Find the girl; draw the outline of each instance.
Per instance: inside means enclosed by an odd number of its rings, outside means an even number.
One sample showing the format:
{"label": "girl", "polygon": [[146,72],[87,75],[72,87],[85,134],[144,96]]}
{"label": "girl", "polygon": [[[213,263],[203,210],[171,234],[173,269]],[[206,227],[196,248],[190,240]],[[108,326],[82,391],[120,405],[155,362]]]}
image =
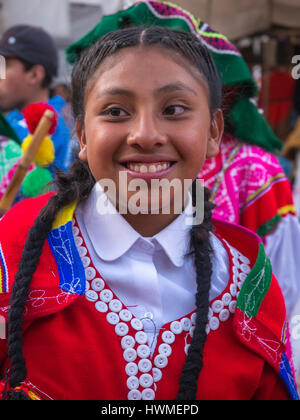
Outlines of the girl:
{"label": "girl", "polygon": [[135,1],[132,7],[109,16],[104,16],[98,25],[84,37],[68,48],[67,57],[70,62],[74,62],[83,50],[108,32],[123,27],[150,24],[193,33],[205,44],[211,53],[220,75],[224,92],[225,130],[218,155],[206,160],[199,177],[204,179],[206,187],[212,191],[211,199],[216,206],[213,213],[215,217],[228,222],[241,225],[255,232],[263,239],[267,255],[271,261],[274,272],[282,289],[287,309],[288,319],[290,320],[300,295],[299,259],[300,247],[300,228],[289,182],[275,155],[282,147],[282,143],[274,134],[253,102],[257,99],[258,90],[246,63],[239,51],[225,36],[217,32],[206,23],[197,19],[189,12],[167,1]]}
{"label": "girl", "polygon": [[[206,191],[203,224],[189,223],[191,209],[200,205],[196,180],[191,200],[181,199],[182,214],[176,215],[174,209],[179,199],[172,189],[170,193],[170,213],[164,212],[161,193],[152,213],[154,181],[177,182],[182,186],[186,180],[195,180],[206,158],[217,154],[223,131],[220,82],[209,52],[194,35],[155,27],[137,27],[110,33],[89,49],[75,66],[73,74],[73,106],[81,152],[67,175],[59,174],[57,181],[58,193],[18,204],[1,221],[1,316],[8,320],[8,339],[0,341],[0,356],[3,379],[2,399],[128,399],[132,400],[253,399],[298,399],[289,363],[285,355],[285,310],[283,298],[257,235],[225,223],[211,220],[212,205]],[[127,195],[127,211],[134,198],[132,186],[135,182],[148,187],[140,191],[136,214],[120,210]],[[116,189],[115,204],[108,200],[103,211],[104,185],[109,186],[109,180]]]}

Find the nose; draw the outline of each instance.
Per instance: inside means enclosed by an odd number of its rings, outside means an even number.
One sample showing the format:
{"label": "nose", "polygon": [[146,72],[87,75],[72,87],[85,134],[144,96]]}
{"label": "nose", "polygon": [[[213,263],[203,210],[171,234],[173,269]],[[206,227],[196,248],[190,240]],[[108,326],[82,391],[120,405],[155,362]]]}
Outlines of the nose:
{"label": "nose", "polygon": [[131,146],[137,146],[144,150],[150,151],[157,147],[164,145],[167,141],[167,135],[162,132],[159,122],[151,112],[147,111],[137,116],[137,117],[133,123],[129,134],[127,138],[127,144]]}

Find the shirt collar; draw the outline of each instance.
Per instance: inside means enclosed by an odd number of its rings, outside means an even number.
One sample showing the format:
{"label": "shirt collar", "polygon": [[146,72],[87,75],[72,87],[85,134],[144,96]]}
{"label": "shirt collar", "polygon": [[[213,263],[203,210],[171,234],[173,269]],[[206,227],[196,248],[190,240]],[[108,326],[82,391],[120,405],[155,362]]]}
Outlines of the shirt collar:
{"label": "shirt collar", "polygon": [[[168,226],[152,238],[145,238],[135,231],[127,221],[118,213],[113,205],[108,199],[100,185],[96,183],[88,198],[84,203],[80,205],[80,209],[86,230],[89,237],[98,256],[105,261],[114,261],[126,254],[138,241],[150,242],[154,244],[156,248],[163,249],[170,260],[176,267],[183,267],[185,256],[189,250],[190,236],[190,227],[186,222],[188,215],[191,215],[192,204],[190,197],[186,206],[185,211],[181,214]],[[103,207],[103,203],[105,203],[106,212],[100,212],[99,209]]]}

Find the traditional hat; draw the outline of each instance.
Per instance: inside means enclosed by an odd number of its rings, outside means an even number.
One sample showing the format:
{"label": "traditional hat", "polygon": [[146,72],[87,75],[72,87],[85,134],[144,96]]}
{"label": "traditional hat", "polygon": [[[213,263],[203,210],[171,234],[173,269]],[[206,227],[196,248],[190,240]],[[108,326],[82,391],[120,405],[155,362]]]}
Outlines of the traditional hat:
{"label": "traditional hat", "polygon": [[72,64],[78,60],[82,52],[102,37],[109,32],[121,29],[125,27],[141,25],[146,26],[162,26],[177,30],[194,33],[208,48],[216,64],[224,88],[236,88],[234,99],[231,105],[229,118],[234,136],[245,142],[257,145],[268,151],[273,152],[281,150],[283,144],[275,135],[253,102],[258,93],[258,88],[245,61],[236,47],[223,35],[215,31],[207,24],[196,18],[190,13],[180,7],[165,1],[148,1],[136,1],[132,7],[112,15],[104,16],[98,25],[82,38],[67,48],[66,53],[68,62]]}

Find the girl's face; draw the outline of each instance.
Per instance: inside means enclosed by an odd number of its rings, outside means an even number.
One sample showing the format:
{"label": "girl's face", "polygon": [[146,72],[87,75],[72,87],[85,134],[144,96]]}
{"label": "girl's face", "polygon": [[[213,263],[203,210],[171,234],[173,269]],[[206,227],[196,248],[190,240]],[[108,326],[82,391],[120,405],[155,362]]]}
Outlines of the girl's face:
{"label": "girl's face", "polygon": [[[206,158],[214,157],[218,152],[223,130],[223,119],[221,110],[216,112],[212,121],[209,106],[209,96],[207,84],[203,75],[180,55],[155,46],[127,48],[122,50],[113,56],[106,58],[95,75],[86,92],[84,126],[77,124],[77,133],[80,140],[81,150],[79,156],[82,160],[87,161],[96,181],[107,179],[113,181],[118,193],[120,175],[126,175],[128,185],[133,179],[145,180],[149,186],[154,179],[179,180],[183,185],[185,180],[195,180]],[[135,193],[128,191],[128,199]]]}

